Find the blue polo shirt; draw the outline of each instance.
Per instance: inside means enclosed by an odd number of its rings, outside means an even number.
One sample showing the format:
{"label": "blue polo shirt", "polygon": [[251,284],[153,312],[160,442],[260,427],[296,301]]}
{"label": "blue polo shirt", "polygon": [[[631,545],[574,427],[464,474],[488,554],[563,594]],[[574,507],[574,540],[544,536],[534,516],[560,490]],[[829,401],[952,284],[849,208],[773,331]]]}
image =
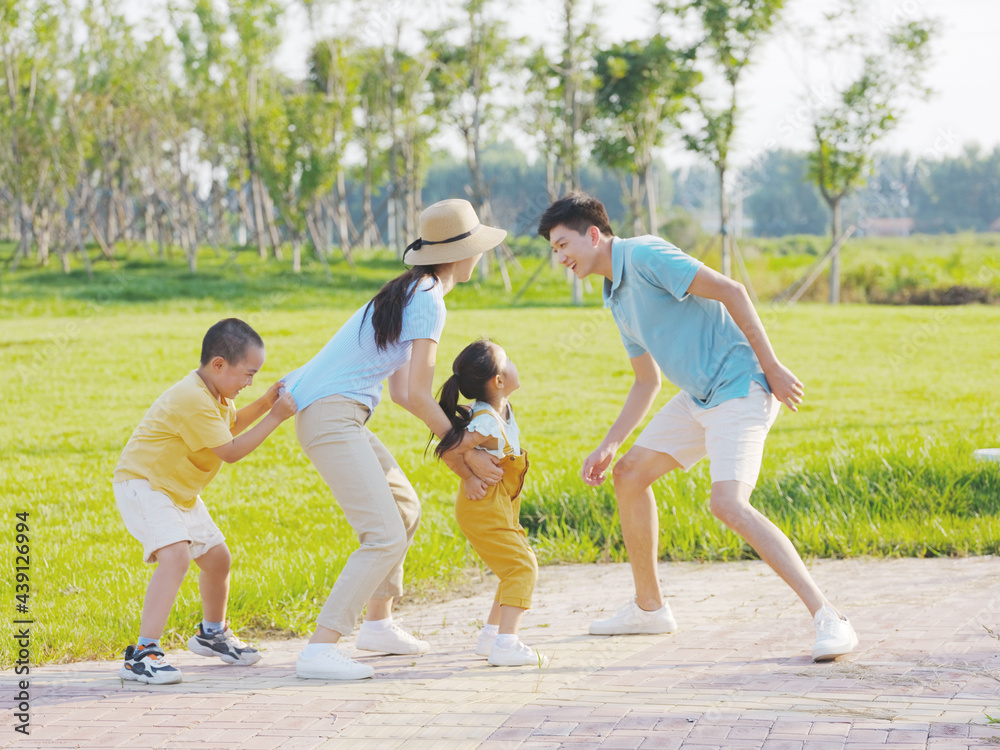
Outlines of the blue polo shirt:
{"label": "blue polo shirt", "polygon": [[627,239],[613,238],[612,247],[613,280],[605,280],[603,294],[606,307],[610,308],[629,357],[634,358],[649,352],[667,379],[689,394],[700,407],[711,408],[731,399],[748,396],[751,381],[756,381],[769,391],[766,379],[749,342],[721,302],[688,294],[688,289],[702,263],[660,238],[648,235]]}

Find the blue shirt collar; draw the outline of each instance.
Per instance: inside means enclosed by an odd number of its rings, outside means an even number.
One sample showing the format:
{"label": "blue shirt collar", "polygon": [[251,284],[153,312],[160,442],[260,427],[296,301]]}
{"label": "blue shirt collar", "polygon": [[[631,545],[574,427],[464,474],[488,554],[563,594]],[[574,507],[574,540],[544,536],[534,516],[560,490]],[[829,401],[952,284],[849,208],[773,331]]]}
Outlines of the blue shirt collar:
{"label": "blue shirt collar", "polygon": [[603,295],[605,306],[607,306],[621,282],[623,273],[623,262],[624,264],[622,245],[623,240],[616,236],[612,238],[612,280],[604,279]]}

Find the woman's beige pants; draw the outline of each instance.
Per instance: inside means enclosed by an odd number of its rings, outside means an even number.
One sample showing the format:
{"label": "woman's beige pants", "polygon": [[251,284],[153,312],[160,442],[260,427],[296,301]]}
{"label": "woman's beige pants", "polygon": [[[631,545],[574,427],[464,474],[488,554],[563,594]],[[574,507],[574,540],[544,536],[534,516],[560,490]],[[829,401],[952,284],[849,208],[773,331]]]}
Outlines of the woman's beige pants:
{"label": "woman's beige pants", "polygon": [[296,415],[296,435],[305,452],[329,486],[352,528],[358,535],[361,546],[349,556],[317,620],[318,624],[344,635],[351,633],[368,598],[399,597],[403,592],[403,563],[420,518],[420,503],[415,491],[395,460],[378,438],[364,425],[370,413],[365,405],[344,396],[334,395],[314,402]]}

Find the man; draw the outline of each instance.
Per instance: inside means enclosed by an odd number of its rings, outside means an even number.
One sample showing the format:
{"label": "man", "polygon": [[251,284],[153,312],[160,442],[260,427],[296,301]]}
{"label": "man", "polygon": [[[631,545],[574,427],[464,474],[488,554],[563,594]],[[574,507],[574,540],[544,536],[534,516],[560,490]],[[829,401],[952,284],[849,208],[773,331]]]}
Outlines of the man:
{"label": "man", "polygon": [[674,469],[688,469],[707,454],[710,462],[712,513],[753,547],[760,557],[796,592],[814,617],[816,640],[812,651],[814,660],[830,660],[849,652],[858,644],[851,623],[828,603],[785,534],[749,504],[750,496],[758,478],[766,435],[783,403],[794,412],[803,398],[803,384],[778,360],[744,287],[707,267],[654,235],[623,239],[614,236],[603,203],[582,193],[573,193],[553,203],[541,217],[538,233],[547,239],[560,262],[581,279],[591,275],[604,276],[604,301],[611,309],[636,377],[620,414],[597,449],[583,463],[582,477],[590,486],[600,486],[617,451],[644,418],[660,389],[660,371],[681,390],[650,422],[614,469],[613,480],[637,595],[609,619],[591,622],[591,634],[662,633],[676,630],[676,622],[661,595],[657,577],[658,519],[651,484]]}

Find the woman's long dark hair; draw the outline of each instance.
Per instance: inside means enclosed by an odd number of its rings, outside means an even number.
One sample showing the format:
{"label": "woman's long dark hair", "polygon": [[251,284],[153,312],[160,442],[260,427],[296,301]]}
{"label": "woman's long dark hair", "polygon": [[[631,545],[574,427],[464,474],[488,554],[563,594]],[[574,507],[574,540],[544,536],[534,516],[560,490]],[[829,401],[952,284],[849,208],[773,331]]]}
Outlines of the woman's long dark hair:
{"label": "woman's long dark hair", "polygon": [[436,283],[438,279],[436,266],[413,266],[400,275],[386,283],[366,307],[362,320],[362,326],[370,309],[372,313],[372,321],[377,349],[381,351],[398,342],[402,332],[403,318],[403,310],[416,291],[417,283],[425,276],[432,276]]}
{"label": "woman's long dark hair", "polygon": [[487,339],[479,339],[466,347],[456,358],[452,366],[453,373],[442,386],[438,394],[439,404],[451,422],[452,427],[435,449],[435,453],[438,457],[459,444],[472,418],[471,409],[466,405],[458,406],[459,395],[475,400],[487,400],[486,384],[500,373],[492,342]]}

